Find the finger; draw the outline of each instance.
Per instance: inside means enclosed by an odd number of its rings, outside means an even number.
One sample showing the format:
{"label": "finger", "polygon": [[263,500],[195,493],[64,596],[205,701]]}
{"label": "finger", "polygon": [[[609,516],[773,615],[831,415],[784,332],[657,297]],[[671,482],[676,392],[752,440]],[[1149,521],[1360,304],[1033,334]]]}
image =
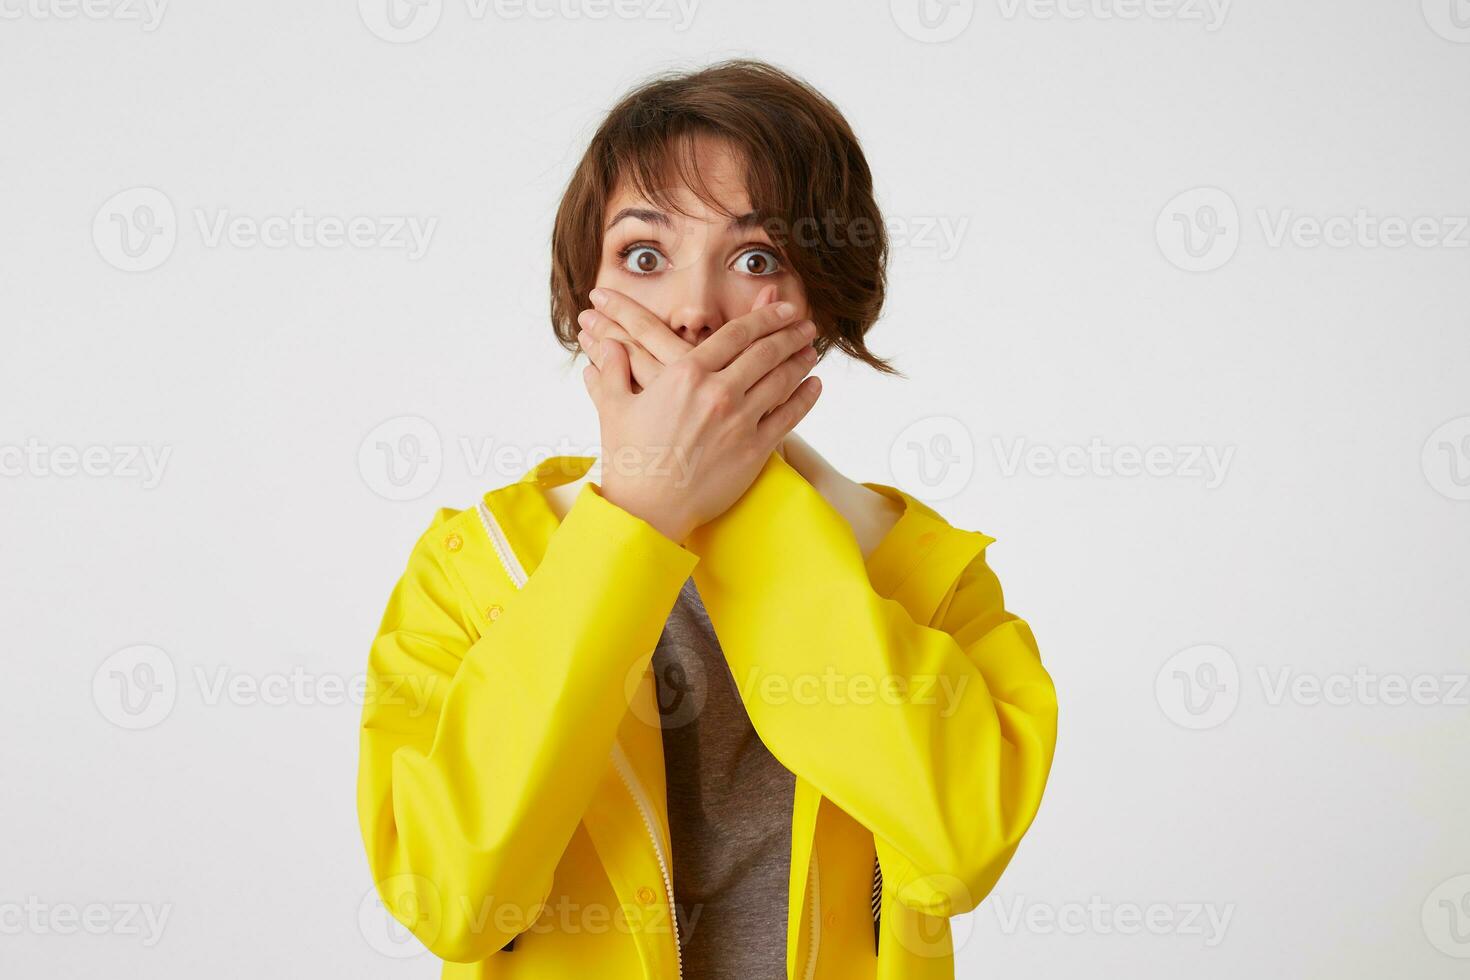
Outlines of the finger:
{"label": "finger", "polygon": [[778,295],[778,287],[774,285],[767,285],[759,291],[752,306],[752,312],[765,306],[775,302]]}
{"label": "finger", "polygon": [[587,356],[589,361],[598,368],[602,368],[602,345],[598,338],[590,332],[583,329],[578,331],[576,338],[579,346]]}
{"label": "finger", "polygon": [[626,295],[607,287],[600,287],[592,291],[591,298],[596,309],[620,325],[654,357],[664,364],[671,364],[694,348],[681,338],[661,319]]}
{"label": "finger", "polygon": [[[770,372],[776,369],[794,355],[808,347],[817,334],[813,321],[805,320],[797,324],[782,329],[758,339],[745,348],[730,365],[719,373],[739,391],[748,391]],[[808,363],[815,365],[815,357]]]}
{"label": "finger", "polygon": [[786,401],[808,375],[817,362],[814,349],[807,345],[786,359],[754,384],[748,391],[746,401],[747,409],[759,417],[767,414]]}
{"label": "finger", "polygon": [[757,424],[757,437],[768,450],[773,450],[811,410],[821,392],[821,382],[818,376],[810,376],[803,381],[786,401],[771,411]]}
{"label": "finger", "polygon": [[629,355],[634,377],[641,386],[646,388],[656,380],[663,370],[664,365],[646,351],[641,345],[618,324],[596,310],[587,310],[579,314],[579,323],[583,324],[582,330],[593,339],[605,341],[615,341],[624,345]]}
{"label": "finger", "polygon": [[584,369],[582,375],[585,387],[589,396],[595,405],[600,406],[600,376],[598,368],[593,364],[589,363]]}
{"label": "finger", "polygon": [[633,380],[630,373],[630,365],[625,348],[616,342],[599,342],[597,346],[601,358],[600,375],[600,389],[607,400],[616,401],[633,394],[632,387]]}
{"label": "finger", "polygon": [[725,368],[753,343],[793,322],[797,313],[795,305],[789,302],[779,302],[758,309],[725,324],[708,339],[695,348],[689,356],[709,371],[719,371]]}

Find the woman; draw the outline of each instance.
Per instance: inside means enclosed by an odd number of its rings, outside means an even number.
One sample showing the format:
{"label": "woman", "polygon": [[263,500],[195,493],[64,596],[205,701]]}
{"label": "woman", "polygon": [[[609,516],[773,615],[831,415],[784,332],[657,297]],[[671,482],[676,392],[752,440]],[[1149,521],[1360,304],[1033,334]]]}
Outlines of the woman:
{"label": "woman", "polygon": [[948,917],[969,911],[989,892],[1036,813],[1054,752],[1056,699],[1028,626],[1009,612],[983,554],[990,537],[955,528],[901,489],[847,479],[791,432],[820,394],[811,366],[832,347],[892,374],[863,342],[883,303],[886,244],[865,158],[841,113],[811,87],[768,65],[743,60],[654,80],[627,95],[600,126],[565,193],[553,236],[552,320],[560,342],[590,355],[583,379],[600,418],[602,457],[553,457],[464,511],[442,510],[412,552],[371,651],[357,802],[369,861],[384,905],[445,963],[444,977],[561,977],[595,967],[600,977],[953,977]]}

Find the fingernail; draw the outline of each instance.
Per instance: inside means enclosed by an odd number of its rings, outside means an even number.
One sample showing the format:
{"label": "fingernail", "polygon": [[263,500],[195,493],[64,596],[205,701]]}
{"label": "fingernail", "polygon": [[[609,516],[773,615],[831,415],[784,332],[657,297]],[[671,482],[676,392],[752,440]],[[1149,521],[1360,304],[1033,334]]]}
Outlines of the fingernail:
{"label": "fingernail", "polygon": [[599,288],[591,291],[590,298],[594,303],[600,305],[607,299],[607,292],[603,289]]}
{"label": "fingernail", "polygon": [[776,314],[783,319],[788,319],[795,315],[795,308],[792,303],[783,301],[776,306]]}

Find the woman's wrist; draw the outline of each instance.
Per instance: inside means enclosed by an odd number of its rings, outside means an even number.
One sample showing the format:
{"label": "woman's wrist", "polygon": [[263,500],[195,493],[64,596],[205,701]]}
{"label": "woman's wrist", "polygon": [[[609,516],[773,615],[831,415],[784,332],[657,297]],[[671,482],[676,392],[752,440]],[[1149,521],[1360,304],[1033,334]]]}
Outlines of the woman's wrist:
{"label": "woman's wrist", "polygon": [[618,483],[615,478],[601,484],[600,489],[602,497],[633,516],[647,523],[666,537],[678,544],[682,545],[693,529],[675,509],[642,499],[634,492]]}

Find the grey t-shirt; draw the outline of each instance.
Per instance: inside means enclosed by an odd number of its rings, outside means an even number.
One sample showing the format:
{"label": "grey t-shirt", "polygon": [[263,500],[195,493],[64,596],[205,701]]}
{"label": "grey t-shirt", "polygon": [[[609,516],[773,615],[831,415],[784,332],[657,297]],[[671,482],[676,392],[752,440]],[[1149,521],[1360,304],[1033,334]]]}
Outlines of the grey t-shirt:
{"label": "grey t-shirt", "polygon": [[667,620],[653,658],[661,720],[672,850],[672,873],[685,976],[699,980],[779,980],[785,976],[787,906],[794,776],[774,758],[755,733],[692,577],[686,581]]}

